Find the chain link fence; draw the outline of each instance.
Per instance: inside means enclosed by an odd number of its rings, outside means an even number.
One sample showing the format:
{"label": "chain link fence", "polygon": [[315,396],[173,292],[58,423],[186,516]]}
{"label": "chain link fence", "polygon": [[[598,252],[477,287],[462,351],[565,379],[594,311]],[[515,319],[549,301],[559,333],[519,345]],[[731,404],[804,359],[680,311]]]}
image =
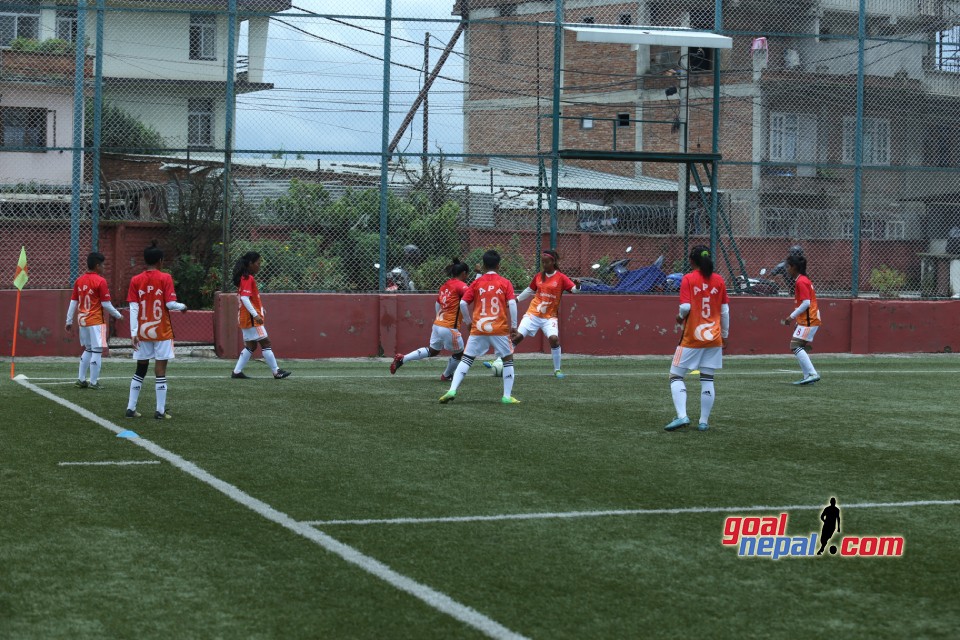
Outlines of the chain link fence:
{"label": "chain link fence", "polygon": [[[854,0],[656,2],[463,0],[330,3],[282,0],[116,2],[92,0],[67,6],[24,0],[0,3],[0,252],[11,257],[27,246],[32,287],[68,288],[91,248],[106,253],[108,281],[120,293],[140,266],[141,250],[155,238],[165,250],[181,297],[193,308],[209,307],[216,290],[230,290],[232,262],[251,249],[263,255],[260,290],[328,292],[435,291],[454,255],[474,263],[491,246],[505,255],[504,271],[521,289],[539,266],[540,248],[556,246],[567,274],[595,277],[617,290],[613,263],[685,272],[690,246],[715,241],[718,267],[739,294],[789,295],[789,284],[775,268],[792,246],[801,245],[820,296],[945,297],[960,293],[960,108],[960,2],[932,0],[866,0],[864,14]],[[733,48],[712,49],[639,36],[679,27],[727,35]],[[711,193],[711,163],[664,162],[665,154],[711,154],[722,155]],[[610,34],[640,34],[634,45],[601,41]]]}

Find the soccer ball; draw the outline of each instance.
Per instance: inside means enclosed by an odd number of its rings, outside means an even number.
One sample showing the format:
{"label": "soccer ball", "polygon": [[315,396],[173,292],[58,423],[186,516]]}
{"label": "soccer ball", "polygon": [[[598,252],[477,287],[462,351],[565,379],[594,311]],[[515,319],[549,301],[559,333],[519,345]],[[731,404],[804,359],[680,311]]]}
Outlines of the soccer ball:
{"label": "soccer ball", "polygon": [[498,358],[491,363],[491,367],[492,373],[494,377],[503,377],[503,364],[502,359]]}

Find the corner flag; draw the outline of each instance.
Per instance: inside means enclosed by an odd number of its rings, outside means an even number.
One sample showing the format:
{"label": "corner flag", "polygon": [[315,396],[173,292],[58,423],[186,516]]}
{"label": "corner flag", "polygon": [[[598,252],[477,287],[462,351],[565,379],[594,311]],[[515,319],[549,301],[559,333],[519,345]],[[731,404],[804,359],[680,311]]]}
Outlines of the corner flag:
{"label": "corner flag", "polygon": [[28,281],[28,277],[27,260],[25,251],[25,247],[21,247],[21,251],[14,277],[13,284],[18,290],[22,290]]}
{"label": "corner flag", "polygon": [[20,299],[23,287],[27,284],[28,280],[27,260],[25,251],[25,247],[21,246],[21,251],[13,281],[14,286],[18,289],[16,300],[13,336],[12,342],[10,375],[11,381],[14,377],[15,373],[15,361],[17,338],[19,326],[19,321]]}

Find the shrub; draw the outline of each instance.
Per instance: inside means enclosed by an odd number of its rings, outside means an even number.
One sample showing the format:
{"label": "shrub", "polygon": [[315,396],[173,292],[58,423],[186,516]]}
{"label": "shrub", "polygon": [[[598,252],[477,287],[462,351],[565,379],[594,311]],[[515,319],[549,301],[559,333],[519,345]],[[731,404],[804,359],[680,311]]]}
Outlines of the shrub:
{"label": "shrub", "polygon": [[879,266],[881,267],[871,270],[870,283],[871,287],[875,290],[883,297],[890,297],[897,294],[904,289],[907,279],[904,273],[884,265]]}

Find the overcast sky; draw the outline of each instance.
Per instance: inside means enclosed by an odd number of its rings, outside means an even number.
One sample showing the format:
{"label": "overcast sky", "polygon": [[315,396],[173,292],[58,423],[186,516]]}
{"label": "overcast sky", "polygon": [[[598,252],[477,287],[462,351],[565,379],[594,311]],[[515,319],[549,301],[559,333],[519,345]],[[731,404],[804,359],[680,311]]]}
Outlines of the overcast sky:
{"label": "overcast sky", "polygon": [[[289,16],[275,16],[270,25],[265,74],[265,81],[275,84],[274,90],[238,96],[237,112],[237,149],[282,150],[288,152],[331,151],[380,152],[381,140],[384,37],[384,20],[341,18],[344,24],[320,17],[303,17],[303,12],[292,10]],[[430,68],[435,64],[456,28],[455,22],[397,21],[393,22],[391,82],[391,139],[423,84],[424,33],[431,33]],[[454,153],[462,151],[462,84],[438,78],[430,92],[430,150]],[[452,20],[453,0],[393,0],[393,16],[401,18]],[[383,2],[359,2],[337,3],[315,0],[299,0],[292,4],[305,10],[357,16],[384,16]],[[419,112],[400,144],[400,151],[420,152],[422,120]],[[463,77],[462,37],[440,74],[459,79]]]}

